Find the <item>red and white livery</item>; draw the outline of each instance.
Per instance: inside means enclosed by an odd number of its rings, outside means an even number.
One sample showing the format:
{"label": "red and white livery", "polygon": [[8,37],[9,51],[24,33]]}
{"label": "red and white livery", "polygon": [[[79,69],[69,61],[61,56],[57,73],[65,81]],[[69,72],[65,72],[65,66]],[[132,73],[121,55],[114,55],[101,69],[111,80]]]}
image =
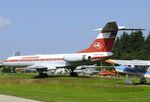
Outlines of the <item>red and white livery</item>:
{"label": "red and white livery", "polygon": [[97,29],[99,31],[99,35],[96,37],[95,41],[91,44],[89,48],[85,49],[75,53],[67,54],[44,54],[36,55],[22,56],[21,57],[19,53],[15,53],[15,55],[6,59],[3,63],[4,66],[21,67],[29,68],[32,69],[36,69],[40,74],[40,76],[43,76],[43,72],[48,70],[60,68],[65,68],[70,69],[71,72],[70,73],[71,76],[75,76],[78,74],[74,73],[74,71],[75,68],[80,65],[88,65],[97,63],[101,60],[113,55],[112,50],[113,45],[117,34],[118,30],[123,29],[125,28],[123,27],[119,28],[116,23],[117,22],[108,22],[103,28]]}

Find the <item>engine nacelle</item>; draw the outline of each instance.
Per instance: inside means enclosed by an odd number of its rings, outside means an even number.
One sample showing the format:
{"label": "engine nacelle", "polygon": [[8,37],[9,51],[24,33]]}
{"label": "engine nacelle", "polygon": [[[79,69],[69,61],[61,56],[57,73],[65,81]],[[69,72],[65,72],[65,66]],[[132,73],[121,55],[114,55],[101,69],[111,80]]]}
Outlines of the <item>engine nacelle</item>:
{"label": "engine nacelle", "polygon": [[73,62],[86,61],[87,61],[91,60],[91,57],[86,55],[82,55],[74,54],[70,54],[72,55],[68,55],[64,56],[64,60],[66,61]]}

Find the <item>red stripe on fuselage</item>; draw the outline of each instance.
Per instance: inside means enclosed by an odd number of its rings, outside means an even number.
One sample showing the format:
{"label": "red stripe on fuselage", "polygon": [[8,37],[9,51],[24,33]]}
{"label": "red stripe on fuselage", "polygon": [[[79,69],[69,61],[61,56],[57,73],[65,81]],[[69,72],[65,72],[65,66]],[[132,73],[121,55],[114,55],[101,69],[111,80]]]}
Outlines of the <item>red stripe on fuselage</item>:
{"label": "red stripe on fuselage", "polygon": [[[31,59],[16,59],[6,60],[3,62],[28,62],[41,61],[64,61],[64,58],[47,58],[43,59],[45,58],[37,59],[33,59],[29,58]],[[96,57],[96,56],[91,59],[102,59],[107,57]]]}
{"label": "red stripe on fuselage", "polygon": [[38,59],[34,59],[28,58],[30,59],[25,58],[27,59],[13,59],[3,61],[5,62],[29,62],[33,61],[31,62],[36,61],[64,61],[64,58],[44,58]]}

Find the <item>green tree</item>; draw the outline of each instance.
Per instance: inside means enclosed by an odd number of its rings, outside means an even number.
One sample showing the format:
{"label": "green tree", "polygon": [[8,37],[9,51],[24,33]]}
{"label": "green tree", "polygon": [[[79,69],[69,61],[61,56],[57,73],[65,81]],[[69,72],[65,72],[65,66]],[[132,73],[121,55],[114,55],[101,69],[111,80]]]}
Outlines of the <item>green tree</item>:
{"label": "green tree", "polygon": [[124,59],[128,60],[137,59],[150,59],[150,54],[147,52],[150,52],[150,33],[146,40],[145,42],[145,37],[143,36],[143,32],[141,31],[134,31],[136,32],[131,32],[131,34],[126,33],[128,32],[123,32],[123,33],[120,37],[116,39],[116,41],[113,51],[114,55],[113,58],[118,59]]}
{"label": "green tree", "polygon": [[123,33],[120,37],[120,49],[121,53],[130,53],[131,51],[131,37],[127,32],[123,32]]}
{"label": "green tree", "polygon": [[150,60],[150,33],[149,33],[146,39],[145,44],[145,51],[146,49],[145,54],[148,60]]}
{"label": "green tree", "polygon": [[144,47],[145,41],[142,31],[135,31],[137,32],[132,32],[131,35],[131,43],[130,41],[131,45],[132,43],[131,52],[136,52],[134,53],[141,51],[141,49],[145,48]]}
{"label": "green tree", "polygon": [[120,38],[118,36],[115,42],[115,46],[114,44],[113,51],[112,52],[114,53],[113,58],[118,59],[119,59],[120,55],[121,55],[120,46]]}

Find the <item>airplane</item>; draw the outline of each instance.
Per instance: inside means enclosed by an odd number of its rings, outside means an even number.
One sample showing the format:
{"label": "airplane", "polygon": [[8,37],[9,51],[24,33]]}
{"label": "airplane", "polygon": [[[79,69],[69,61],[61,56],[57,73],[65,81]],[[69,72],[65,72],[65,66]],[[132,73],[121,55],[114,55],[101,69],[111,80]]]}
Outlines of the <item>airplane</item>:
{"label": "airplane", "polygon": [[132,80],[129,79],[128,74],[132,74],[137,76],[140,77],[140,83],[143,84],[147,83],[147,82],[146,78],[150,78],[150,61],[144,60],[117,60],[109,59],[105,61],[112,64],[117,64],[117,66],[114,66],[115,70],[120,73],[124,73],[127,74],[127,78],[125,79],[128,80],[124,82],[127,84],[133,84]]}
{"label": "airplane", "polygon": [[96,65],[83,65],[81,66],[76,67],[75,72],[79,73],[81,75],[96,75],[99,71],[100,73],[100,71],[96,69],[100,67]]}
{"label": "airplane", "polygon": [[[59,68],[66,68],[70,70],[70,76],[79,76],[73,71],[75,70],[77,66],[84,65],[92,65],[98,63],[99,63],[99,61],[103,60],[113,55],[112,50],[113,45],[116,37],[119,30],[131,30],[126,28],[122,26],[118,26],[116,22],[114,21],[112,21],[112,22],[105,23],[107,24],[102,28],[97,29],[95,30],[100,32],[92,44],[86,49],[79,51],[75,53],[65,54],[40,54],[24,56],[21,56],[19,52],[14,52],[16,53],[12,56],[3,61],[3,66],[18,67],[24,67],[30,69],[35,69],[39,72],[39,76],[42,77],[46,77],[48,76],[46,72],[49,70],[53,70]],[[139,30],[138,28],[137,30]]]}

